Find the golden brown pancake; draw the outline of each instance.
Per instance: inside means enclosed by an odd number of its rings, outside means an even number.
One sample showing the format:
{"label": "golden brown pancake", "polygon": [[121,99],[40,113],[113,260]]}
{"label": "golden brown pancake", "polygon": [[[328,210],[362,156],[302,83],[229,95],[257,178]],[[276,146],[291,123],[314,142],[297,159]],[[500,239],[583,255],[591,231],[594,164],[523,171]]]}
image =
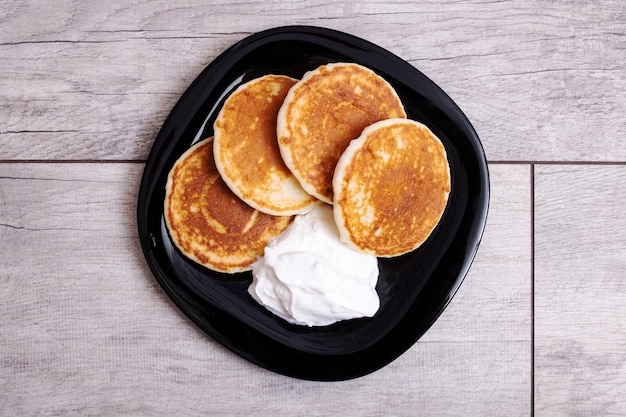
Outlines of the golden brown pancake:
{"label": "golden brown pancake", "polygon": [[451,186],[450,172],[445,149],[440,140],[423,124],[408,119],[392,119],[376,123],[365,129],[360,137],[352,142],[342,155],[337,165],[333,182],[334,192],[334,215],[342,240],[355,249],[381,257],[397,256],[414,250],[426,240],[440,220],[446,206]]}
{"label": "golden brown pancake", "polygon": [[172,168],[168,176],[164,209],[165,221],[173,242],[187,257],[212,270],[231,273],[249,270],[253,261],[262,254],[269,239],[283,231],[291,223],[292,217],[286,216],[273,216],[261,213],[243,202],[229,190],[221,178],[214,164],[212,137],[195,144],[179,158]]}
{"label": "golden brown pancake", "polygon": [[333,203],[332,177],[337,161],[352,139],[357,138],[365,127],[375,122],[390,118],[407,117],[402,104],[391,85],[372,71],[360,65],[348,63],[336,63],[322,66],[305,74],[303,78],[291,88],[278,114],[277,125],[277,134],[280,151],[284,161],[307,192],[328,203]]}
{"label": "golden brown pancake", "polygon": [[241,86],[228,97],[214,124],[214,153],[216,166],[225,182],[234,193],[251,206],[267,214],[280,215],[292,215],[308,211],[312,205],[319,201],[303,190],[299,183],[283,162],[278,146],[276,135],[276,122],[277,114],[289,89],[297,80],[283,75],[266,75],[246,83]]}

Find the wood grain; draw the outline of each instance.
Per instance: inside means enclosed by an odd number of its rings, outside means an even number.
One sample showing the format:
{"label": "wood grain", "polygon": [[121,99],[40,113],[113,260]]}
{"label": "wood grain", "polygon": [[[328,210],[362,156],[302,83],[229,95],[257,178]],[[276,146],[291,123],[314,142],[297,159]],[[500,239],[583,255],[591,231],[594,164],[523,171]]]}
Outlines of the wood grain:
{"label": "wood grain", "polygon": [[536,168],[536,206],[535,309],[535,376],[536,416],[626,415],[626,327],[623,319],[626,315],[626,219],[623,208],[623,202],[626,195],[626,166],[571,167],[567,166],[541,166]]}
{"label": "wood grain", "polygon": [[531,341],[531,239],[530,216],[531,212],[530,189],[530,168],[525,165],[491,165],[489,168],[492,181],[489,215],[485,231],[476,260],[453,302],[422,340],[427,341],[483,341],[488,342],[517,341],[529,348]]}
{"label": "wood grain", "polygon": [[0,254],[0,317],[0,405],[13,415],[162,415],[203,413],[220,416],[266,415],[423,416],[493,415],[528,416],[530,411],[529,245],[529,168],[524,166],[495,166],[492,171],[493,198],[487,231],[472,271],[447,310],[423,340],[385,368],[366,377],[339,383],[319,383],[296,380],[266,371],[234,355],[200,332],[165,296],[145,265],[136,234],[135,201],[143,165],[134,163],[6,163],[0,164]]}
{"label": "wood grain", "polygon": [[489,159],[501,161],[626,161],[626,151],[619,140],[626,135],[626,100],[621,92],[626,91],[625,48],[626,8],[621,0],[589,2],[502,1],[414,2],[397,1],[337,2],[284,2],[273,0],[264,2],[194,1],[172,2],[141,0],[129,4],[120,0],[85,4],[68,0],[54,0],[44,3],[32,1],[4,2],[0,32],[0,159],[21,160],[144,160],[159,128],[182,92],[210,61],[232,44],[250,34],[276,26],[298,24],[322,26],[345,31],[371,41],[399,55],[437,82],[463,108],[482,139]]}

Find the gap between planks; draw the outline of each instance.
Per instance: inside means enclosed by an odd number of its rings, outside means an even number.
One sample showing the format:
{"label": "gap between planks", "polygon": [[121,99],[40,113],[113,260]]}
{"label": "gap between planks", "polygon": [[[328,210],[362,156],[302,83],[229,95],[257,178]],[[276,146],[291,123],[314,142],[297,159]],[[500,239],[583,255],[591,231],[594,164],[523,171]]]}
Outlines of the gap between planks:
{"label": "gap between planks", "polygon": [[535,403],[535,163],[530,164],[530,259],[530,308],[531,312],[530,317],[530,368],[530,416],[534,417]]}

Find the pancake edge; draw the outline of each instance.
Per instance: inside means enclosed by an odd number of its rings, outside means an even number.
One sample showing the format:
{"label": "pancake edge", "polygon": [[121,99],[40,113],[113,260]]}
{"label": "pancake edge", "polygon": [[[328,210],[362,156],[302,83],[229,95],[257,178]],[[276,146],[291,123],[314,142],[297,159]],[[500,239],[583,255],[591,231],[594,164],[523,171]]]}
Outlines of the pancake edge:
{"label": "pancake edge", "polygon": [[[432,132],[430,128],[422,123],[411,119],[399,118],[393,118],[376,122],[365,128],[360,136],[356,139],[352,140],[338,161],[333,178],[333,192],[334,196],[333,207],[333,213],[336,225],[339,231],[341,241],[348,246],[353,249],[366,254],[374,255],[380,258],[390,258],[400,256],[416,250],[428,239],[439,224],[446,209],[451,191],[451,179],[450,164],[448,160],[447,151],[440,138]],[[387,127],[398,123],[405,124],[410,124],[424,128],[441,144],[447,168],[447,177],[450,184],[450,189],[445,195],[446,204],[437,219],[435,225],[424,239],[418,242],[410,249],[401,253],[387,254],[379,254],[375,251],[370,249],[364,249],[353,243],[345,226],[346,220],[342,213],[341,206],[335,202],[339,199],[341,186],[344,178],[346,167],[350,164],[356,152],[361,149],[370,133],[381,128]]]}
{"label": "pancake edge", "polygon": [[182,249],[180,242],[176,235],[171,231],[173,230],[168,214],[170,209],[169,205],[174,183],[173,174],[176,166],[203,145],[211,146],[211,142],[213,142],[215,137],[211,136],[197,142],[191,146],[177,158],[168,173],[165,189],[164,214],[163,216],[168,235],[176,249],[185,257],[204,267],[217,272],[231,274],[250,271],[252,266],[245,267],[241,266],[235,266],[223,268],[224,264],[217,265],[216,263],[202,262],[192,253],[188,253]]}
{"label": "pancake edge", "polygon": [[295,182],[303,188],[303,196],[308,195],[312,197],[310,203],[298,209],[294,209],[274,210],[245,197],[233,179],[227,174],[226,169],[222,161],[222,156],[220,144],[220,129],[216,128],[217,123],[222,117],[228,99],[234,95],[244,90],[251,85],[261,82],[266,78],[271,77],[283,77],[297,82],[298,79],[286,75],[278,74],[265,74],[240,85],[234,91],[229,94],[216,117],[213,127],[214,134],[213,137],[213,154],[216,167],[220,175],[230,190],[239,198],[244,202],[253,208],[265,214],[277,216],[290,216],[299,214],[303,214],[311,210],[313,206],[318,203],[317,199],[305,190],[298,179],[293,174],[292,170],[288,168],[294,178]]}
{"label": "pancake edge", "polygon": [[331,62],[333,63],[324,64],[306,72],[299,81],[294,84],[290,89],[284,100],[283,104],[280,108],[277,117],[277,137],[279,149],[284,162],[305,191],[320,200],[332,205],[334,200],[323,195],[319,194],[313,186],[305,182],[302,177],[300,172],[296,169],[290,149],[286,146],[281,144],[280,138],[286,133],[288,134],[287,122],[286,118],[289,104],[294,98],[297,89],[307,81],[318,74],[322,68],[332,69],[338,67],[356,66],[370,73],[384,82],[400,105],[403,117],[407,117],[406,110],[403,103],[396,90],[385,78],[378,74],[373,70],[363,65],[352,62]]}

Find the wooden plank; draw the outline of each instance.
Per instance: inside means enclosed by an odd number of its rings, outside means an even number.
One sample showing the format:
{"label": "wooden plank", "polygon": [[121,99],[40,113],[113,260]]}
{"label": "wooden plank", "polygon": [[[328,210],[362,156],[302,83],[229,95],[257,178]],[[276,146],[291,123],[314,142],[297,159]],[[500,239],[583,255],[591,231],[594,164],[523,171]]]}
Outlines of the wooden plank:
{"label": "wooden plank", "polygon": [[626,415],[626,327],[623,319],[626,315],[626,280],[626,219],[623,208],[623,201],[626,194],[626,166],[537,166],[535,176],[536,187],[535,242],[535,379],[536,416],[607,415]]}
{"label": "wooden plank", "polygon": [[136,235],[135,204],[142,165],[131,163],[86,164],[0,163],[0,254],[0,368],[0,402],[4,411],[14,415],[98,414],[145,415],[200,414],[238,416],[265,414],[282,415],[373,415],[426,416],[491,415],[528,416],[530,412],[529,274],[529,169],[524,166],[496,166],[492,168],[493,199],[487,232],[472,271],[448,309],[425,338],[390,365],[366,377],[338,383],[320,383],[296,380],[268,372],[230,353],[200,331],[167,299],[145,265]]}
{"label": "wooden plank", "polygon": [[527,343],[530,347],[531,327],[531,273],[530,214],[531,210],[530,193],[530,167],[526,165],[492,165],[489,167],[491,180],[491,198],[487,224],[477,257],[467,277],[450,305],[423,339],[429,341],[517,341]]}
{"label": "wooden plank", "polygon": [[294,24],[316,25],[342,30],[369,40],[401,56],[438,83],[466,112],[483,141],[490,160],[625,161],[626,151],[617,138],[625,137],[626,127],[621,116],[626,112],[626,87],[624,33],[626,19],[623,1],[605,0],[585,4],[537,1],[486,2],[475,0],[429,4],[396,1],[295,3],[288,6],[276,0],[260,3],[217,1],[207,2],[117,1],[82,4],[67,0],[52,0],[45,5],[33,0],[8,3],[0,27],[0,159],[145,160],[157,131],[179,96],[204,67],[224,49],[249,34],[271,27]]}
{"label": "wooden plank", "polygon": [[[0,65],[4,73],[0,82],[1,111],[3,123],[0,133],[1,159],[87,160],[92,159],[145,159],[162,124],[179,97],[208,62],[200,42],[191,40],[186,47],[197,52],[175,55],[174,50],[180,48],[179,41],[166,40],[155,42],[144,40],[126,40],[122,42],[34,43],[0,46],[10,54],[20,56],[19,60],[4,59]],[[168,62],[168,56],[177,56],[175,65],[168,68],[153,63]]]}

